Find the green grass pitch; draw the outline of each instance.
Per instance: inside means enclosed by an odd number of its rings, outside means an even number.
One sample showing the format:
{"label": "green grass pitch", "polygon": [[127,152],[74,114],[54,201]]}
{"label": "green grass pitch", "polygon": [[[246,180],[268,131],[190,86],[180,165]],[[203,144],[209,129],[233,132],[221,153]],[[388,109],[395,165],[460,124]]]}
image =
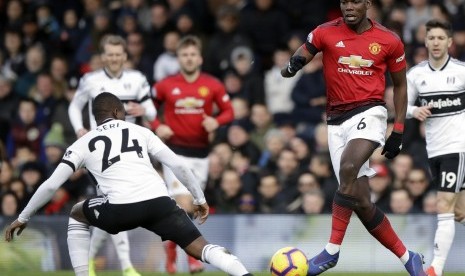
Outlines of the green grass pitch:
{"label": "green grass pitch", "polygon": [[[60,272],[2,272],[1,275],[4,276],[73,276],[75,273],[68,271],[62,271]],[[325,276],[363,276],[405,276],[407,273],[324,273]],[[218,272],[205,272],[193,275],[200,276],[222,276],[227,274]],[[141,272],[141,276],[173,276],[165,273],[145,272]],[[101,276],[122,276],[121,272],[100,272],[96,275]],[[447,276],[465,276],[465,273],[447,273]],[[268,276],[271,274],[263,272],[255,273],[254,272],[254,276]],[[191,276],[191,274],[187,273],[179,273],[174,276]]]}

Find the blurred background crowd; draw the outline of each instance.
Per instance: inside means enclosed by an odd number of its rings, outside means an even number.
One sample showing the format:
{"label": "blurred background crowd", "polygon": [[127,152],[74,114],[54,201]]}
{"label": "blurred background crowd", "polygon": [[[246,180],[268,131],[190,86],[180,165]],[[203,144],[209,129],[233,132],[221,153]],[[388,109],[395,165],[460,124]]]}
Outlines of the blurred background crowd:
{"label": "blurred background crowd", "polygon": [[[292,54],[304,41],[311,30],[322,23],[340,16],[339,1],[314,0],[94,0],[0,0],[0,147],[3,161],[0,179],[0,215],[11,216],[18,214],[43,180],[49,176],[60,161],[66,147],[77,139],[66,111],[82,75],[102,67],[98,47],[101,37],[110,33],[122,35],[127,41],[128,63],[124,66],[142,71],[151,84],[177,72],[179,67],[174,53],[177,42],[186,34],[196,34],[203,42],[204,70],[220,79],[224,84],[234,106],[235,120],[230,126],[220,128],[212,142],[208,183],[205,191],[212,213],[283,213],[308,214],[329,213],[333,195],[338,185],[332,170],[328,149],[324,109],[326,102],[321,60],[319,55],[294,78],[284,80],[279,73]],[[407,120],[402,153],[389,163],[377,150],[371,159],[371,165],[378,173],[370,181],[373,201],[385,212],[398,214],[415,213],[435,213],[435,194],[428,170],[423,125],[415,120]],[[409,68],[428,57],[424,47],[425,21],[434,18],[451,21],[454,31],[454,42],[450,55],[465,61],[465,0],[374,0],[368,15],[398,34],[404,42]],[[95,190],[84,170],[78,170],[39,213],[48,215],[67,214],[74,203],[94,194]],[[387,82],[386,101],[389,114],[393,115],[392,86]]]}

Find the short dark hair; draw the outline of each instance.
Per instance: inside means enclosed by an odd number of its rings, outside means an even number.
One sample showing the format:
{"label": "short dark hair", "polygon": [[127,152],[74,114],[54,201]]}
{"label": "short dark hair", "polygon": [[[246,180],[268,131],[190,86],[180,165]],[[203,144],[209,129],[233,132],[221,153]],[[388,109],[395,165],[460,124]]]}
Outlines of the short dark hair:
{"label": "short dark hair", "polygon": [[438,19],[432,19],[427,22],[425,26],[426,26],[426,30],[427,32],[434,28],[439,28],[443,29],[446,33],[448,37],[452,37],[452,28],[450,23],[446,21],[436,20]]}
{"label": "short dark hair", "polygon": [[110,115],[113,110],[116,109],[119,111],[124,112],[124,108],[123,104],[118,97],[113,94],[109,92],[103,92],[98,95],[95,98],[92,103],[92,111],[94,115],[97,122],[101,120]]}

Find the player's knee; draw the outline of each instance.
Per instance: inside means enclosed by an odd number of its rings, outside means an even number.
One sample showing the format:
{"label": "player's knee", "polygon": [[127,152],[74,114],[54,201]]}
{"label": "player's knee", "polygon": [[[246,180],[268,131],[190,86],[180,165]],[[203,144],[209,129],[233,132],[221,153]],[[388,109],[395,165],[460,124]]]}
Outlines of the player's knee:
{"label": "player's knee", "polygon": [[70,217],[78,221],[83,222],[87,222],[87,221],[83,212],[83,202],[78,202],[80,203],[75,204],[72,208],[70,212]]}
{"label": "player's knee", "polygon": [[341,165],[339,173],[340,178],[342,182],[346,182],[351,180],[355,180],[357,176],[358,172],[358,171],[354,163],[349,161],[347,162],[342,162]]}

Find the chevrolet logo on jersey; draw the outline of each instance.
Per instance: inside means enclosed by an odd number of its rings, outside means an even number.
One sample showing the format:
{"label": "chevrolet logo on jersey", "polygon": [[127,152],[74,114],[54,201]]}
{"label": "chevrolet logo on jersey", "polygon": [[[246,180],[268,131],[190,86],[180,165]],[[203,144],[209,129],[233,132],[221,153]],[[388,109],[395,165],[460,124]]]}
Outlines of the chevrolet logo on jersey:
{"label": "chevrolet logo on jersey", "polygon": [[[369,76],[373,74],[373,71],[369,70],[363,70],[360,68],[365,67],[371,67],[375,61],[371,60],[363,59],[362,56],[354,55],[350,55],[349,57],[345,57],[343,56],[339,57],[338,63],[341,64],[348,65],[349,68],[337,68],[338,72],[343,73],[354,75]],[[355,68],[353,69],[350,68]]]}
{"label": "chevrolet logo on jersey", "polygon": [[346,65],[349,65],[350,68],[358,68],[365,67],[369,67],[375,62],[372,60],[367,60],[362,58],[362,56],[355,55],[351,55],[348,57],[341,56],[338,61],[338,63]]}

